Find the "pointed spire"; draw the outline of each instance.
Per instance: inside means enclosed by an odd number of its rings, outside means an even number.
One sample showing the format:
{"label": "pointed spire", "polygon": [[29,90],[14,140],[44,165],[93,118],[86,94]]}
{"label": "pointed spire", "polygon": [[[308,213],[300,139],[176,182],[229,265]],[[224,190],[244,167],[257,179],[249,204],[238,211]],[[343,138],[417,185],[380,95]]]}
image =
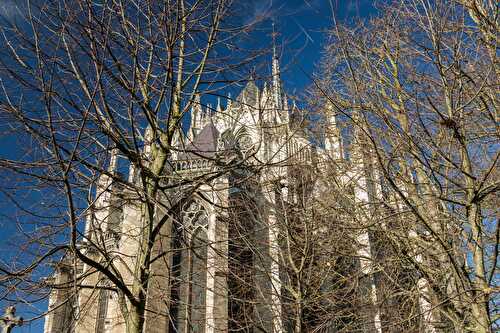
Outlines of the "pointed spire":
{"label": "pointed spire", "polygon": [[247,104],[246,100],[246,96],[244,93],[239,96],[243,97],[241,99],[241,103],[244,108]]}
{"label": "pointed spire", "polygon": [[112,148],[110,152],[110,160],[108,168],[108,170],[110,173],[114,173],[117,171],[118,157],[118,150],[115,146],[115,148]]}
{"label": "pointed spire", "polygon": [[[117,174],[118,162],[118,156],[119,150],[115,147],[109,149],[109,163],[106,169],[108,173],[116,175]],[[103,172],[99,177],[97,184],[101,191],[105,191],[112,183],[112,177],[108,176],[108,174]]]}
{"label": "pointed spire", "polygon": [[294,131],[298,129],[301,125],[301,121],[299,111],[296,104],[296,100],[292,98],[292,104],[291,109],[286,111],[287,113],[290,112],[288,124],[289,129]]}
{"label": "pointed spire", "polygon": [[145,130],[144,135],[144,139],[145,143],[150,143],[152,141],[153,137],[153,130],[151,125],[149,123]]}
{"label": "pointed spire", "polygon": [[326,109],[325,119],[326,123],[325,144],[325,150],[329,153],[332,158],[337,159],[342,159],[343,157],[342,141],[341,139],[340,132],[337,126],[336,117],[332,103],[327,103]]}
{"label": "pointed spire", "polygon": [[[90,214],[86,221],[85,230],[85,235],[87,239],[92,238],[92,234],[96,227],[105,231],[109,228],[109,217],[112,212],[113,199],[115,198],[116,194],[115,190],[116,186],[112,176],[104,172],[99,175],[96,184],[94,204],[89,209]],[[112,174],[116,175],[118,163],[118,149],[115,147],[109,149],[109,163],[107,167],[107,171]]]}
{"label": "pointed spire", "polygon": [[232,103],[232,99],[230,91],[227,96],[226,110],[227,110],[231,111]]}
{"label": "pointed spire", "polygon": [[283,110],[281,114],[281,122],[289,126],[290,122],[289,115],[290,109],[289,111],[288,100],[287,95],[283,94]]}
{"label": "pointed spire", "polygon": [[192,103],[191,112],[191,120],[190,127],[188,132],[188,136],[190,140],[193,140],[195,136],[196,136],[200,129],[203,115],[203,112],[201,102],[201,98],[200,96],[197,92],[194,96],[194,99]]}
{"label": "pointed spire", "polygon": [[134,164],[132,163],[131,162],[129,167],[128,182],[130,183],[134,183],[136,178],[136,169]]}
{"label": "pointed spire", "polygon": [[268,109],[270,105],[268,100],[269,98],[269,90],[267,82],[264,82],[264,83],[260,98],[260,108],[262,108],[265,112],[267,107]]}
{"label": "pointed spire", "polygon": [[195,94],[193,103],[192,108],[193,113],[194,117],[192,115],[192,118],[195,118],[195,121],[199,119],[201,117],[202,109],[201,98],[199,94]]}
{"label": "pointed spire", "polygon": [[280,75],[279,59],[277,54],[276,47],[276,40],[277,34],[275,31],[275,24],[273,20],[272,25],[273,32],[272,33],[273,50],[272,67],[272,78],[273,86],[272,88],[274,105],[276,109],[281,110],[282,108],[281,84]]}
{"label": "pointed spire", "polygon": [[217,101],[216,112],[219,113],[222,111],[221,104],[220,95],[217,99]]}
{"label": "pointed spire", "polygon": [[144,147],[143,149],[146,156],[150,156],[149,155],[151,152],[151,147],[153,143],[153,130],[150,124],[149,123],[144,133]]}
{"label": "pointed spire", "polygon": [[184,134],[181,128],[178,128],[174,131],[171,143],[171,147],[173,147],[173,149],[171,149],[171,158],[175,161],[178,157],[179,151],[180,149],[181,151],[184,146]]}

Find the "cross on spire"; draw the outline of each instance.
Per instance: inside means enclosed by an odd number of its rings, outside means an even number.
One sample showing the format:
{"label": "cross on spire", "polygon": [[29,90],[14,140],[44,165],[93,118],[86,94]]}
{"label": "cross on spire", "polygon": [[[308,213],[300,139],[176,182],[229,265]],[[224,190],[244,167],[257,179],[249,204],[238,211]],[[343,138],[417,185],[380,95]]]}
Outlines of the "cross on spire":
{"label": "cross on spire", "polygon": [[23,325],[23,318],[18,316],[15,316],[16,310],[14,306],[10,306],[6,308],[5,313],[1,318],[0,316],[0,325],[2,328],[2,333],[10,333],[14,327]]}

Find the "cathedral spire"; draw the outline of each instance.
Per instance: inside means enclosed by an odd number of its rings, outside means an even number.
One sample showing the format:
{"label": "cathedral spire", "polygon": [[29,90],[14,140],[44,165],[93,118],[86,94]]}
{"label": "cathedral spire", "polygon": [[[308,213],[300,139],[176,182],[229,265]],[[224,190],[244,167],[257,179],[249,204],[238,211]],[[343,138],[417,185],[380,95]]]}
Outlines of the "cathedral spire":
{"label": "cathedral spire", "polygon": [[273,30],[272,35],[273,48],[272,69],[272,79],[273,85],[272,89],[274,105],[278,110],[282,110],[282,95],[280,75],[279,58],[277,54],[276,45],[276,40],[277,34],[275,30],[275,24],[273,20],[272,27]]}

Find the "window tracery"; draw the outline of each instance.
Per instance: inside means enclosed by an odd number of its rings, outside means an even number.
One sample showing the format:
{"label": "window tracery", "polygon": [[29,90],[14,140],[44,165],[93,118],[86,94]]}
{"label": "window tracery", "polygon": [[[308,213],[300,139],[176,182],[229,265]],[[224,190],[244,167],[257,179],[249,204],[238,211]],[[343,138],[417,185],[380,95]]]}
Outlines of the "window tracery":
{"label": "window tracery", "polygon": [[206,302],[207,262],[207,251],[208,241],[207,236],[208,218],[208,214],[205,208],[197,201],[192,201],[184,207],[181,212],[181,232],[185,249],[179,252],[179,273],[180,282],[179,305],[177,324],[177,330],[181,332],[195,332],[200,333],[205,332]]}
{"label": "window tracery", "polygon": [[193,231],[198,227],[206,228],[208,224],[208,215],[204,207],[197,201],[193,201],[184,207],[182,211],[182,228],[186,230]]}

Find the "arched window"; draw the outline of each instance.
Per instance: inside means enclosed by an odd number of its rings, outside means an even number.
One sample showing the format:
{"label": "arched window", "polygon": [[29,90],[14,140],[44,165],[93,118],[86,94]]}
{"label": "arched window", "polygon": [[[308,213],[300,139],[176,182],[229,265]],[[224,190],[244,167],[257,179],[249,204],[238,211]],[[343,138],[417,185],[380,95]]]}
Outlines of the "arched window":
{"label": "arched window", "polygon": [[104,333],[108,332],[109,320],[108,316],[108,312],[109,302],[112,297],[111,291],[109,289],[109,281],[106,281],[101,284],[101,289],[99,290],[98,303],[96,329],[96,333]]}
{"label": "arched window", "polygon": [[177,243],[182,249],[177,251],[177,257],[173,259],[177,267],[177,287],[178,293],[176,322],[174,325],[178,332],[205,332],[207,273],[207,237],[208,215],[202,205],[195,201],[193,201],[182,210],[180,231],[177,236],[183,239]]}

